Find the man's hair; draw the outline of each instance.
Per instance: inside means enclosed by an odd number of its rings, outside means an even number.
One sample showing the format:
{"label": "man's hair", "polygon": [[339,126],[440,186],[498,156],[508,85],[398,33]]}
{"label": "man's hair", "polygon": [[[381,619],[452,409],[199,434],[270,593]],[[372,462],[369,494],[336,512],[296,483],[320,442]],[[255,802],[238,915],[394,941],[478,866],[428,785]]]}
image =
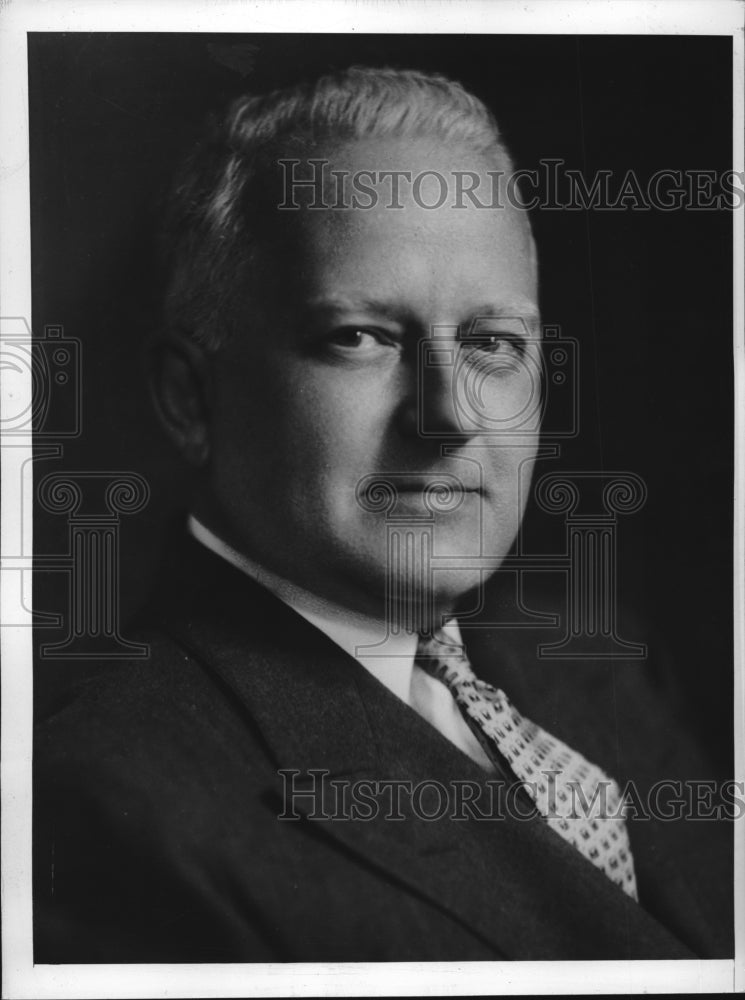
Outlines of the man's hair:
{"label": "man's hair", "polygon": [[160,243],[166,270],[165,326],[186,332],[210,350],[217,350],[228,338],[247,303],[253,268],[258,267],[261,244],[267,244],[278,227],[278,178],[277,159],[302,152],[306,154],[331,140],[397,137],[437,136],[452,146],[465,147],[488,158],[507,173],[513,168],[495,119],[485,105],[460,84],[437,74],[386,68],[353,67],[267,94],[241,96],[232,103],[223,122],[213,122],[208,138],[190,155],[171,193]]}

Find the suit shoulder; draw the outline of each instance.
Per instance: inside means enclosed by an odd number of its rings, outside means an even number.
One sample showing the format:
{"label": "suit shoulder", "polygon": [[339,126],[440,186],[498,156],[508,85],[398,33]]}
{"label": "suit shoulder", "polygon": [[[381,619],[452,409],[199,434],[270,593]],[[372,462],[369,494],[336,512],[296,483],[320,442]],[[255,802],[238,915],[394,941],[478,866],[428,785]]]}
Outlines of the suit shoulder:
{"label": "suit shoulder", "polygon": [[220,758],[241,759],[245,765],[261,755],[237,703],[215,678],[208,665],[164,632],[155,630],[141,633],[137,638],[149,646],[149,656],[141,660],[119,661],[96,665],[95,673],[78,685],[65,704],[35,726],[34,763],[37,784],[88,785],[101,790],[113,775],[133,786],[146,787],[176,779],[176,771],[197,771],[216,766]]}

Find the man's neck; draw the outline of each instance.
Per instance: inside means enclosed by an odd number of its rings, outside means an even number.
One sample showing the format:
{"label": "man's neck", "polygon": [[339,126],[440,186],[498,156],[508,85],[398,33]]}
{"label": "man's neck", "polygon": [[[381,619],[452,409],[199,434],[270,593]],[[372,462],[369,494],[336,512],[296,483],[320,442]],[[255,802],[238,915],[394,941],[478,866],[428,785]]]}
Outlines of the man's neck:
{"label": "man's neck", "polygon": [[259,561],[251,558],[230,544],[199,517],[191,514],[188,521],[188,529],[193,536],[206,547],[226,560],[306,616],[318,617],[345,622],[358,633],[364,633],[379,640],[386,634],[386,620],[384,615],[377,616],[343,606],[324,596],[314,593],[281,575],[267,568]]}
{"label": "man's neck", "polygon": [[[433,601],[430,606],[411,605],[402,601],[397,607],[385,593],[375,593],[361,587],[352,579],[343,579],[336,582],[325,580],[321,574],[314,574],[310,586],[303,578],[287,572],[284,567],[272,566],[257,553],[252,552],[243,539],[237,540],[221,517],[207,504],[196,502],[190,516],[190,531],[209,548],[225,558],[285,601],[312,614],[341,616],[354,629],[377,634],[415,634],[435,628],[454,615],[453,607],[437,604]],[[200,525],[206,534],[203,539],[191,529],[192,522]],[[409,588],[399,588],[402,594]],[[208,534],[211,542],[206,540]]]}

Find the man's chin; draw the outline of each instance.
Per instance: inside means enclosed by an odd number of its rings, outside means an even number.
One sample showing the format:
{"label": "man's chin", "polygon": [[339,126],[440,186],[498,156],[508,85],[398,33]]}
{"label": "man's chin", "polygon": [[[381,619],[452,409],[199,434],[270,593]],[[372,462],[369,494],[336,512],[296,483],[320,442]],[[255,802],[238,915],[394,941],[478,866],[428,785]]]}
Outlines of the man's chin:
{"label": "man's chin", "polygon": [[442,619],[454,615],[458,607],[468,595],[478,591],[486,575],[469,568],[458,570],[449,569],[433,572],[426,576],[411,574],[394,576],[388,582],[384,614],[393,631],[425,631],[442,623]]}
{"label": "man's chin", "polygon": [[424,526],[403,522],[391,525],[386,537],[360,532],[357,536],[358,546],[348,546],[345,572],[338,577],[334,598],[376,618],[396,616],[402,621],[426,621],[453,612],[465,596],[479,589],[497,569],[513,539],[502,523],[488,526],[492,545],[486,546],[480,530],[451,521],[449,528],[439,524]]}

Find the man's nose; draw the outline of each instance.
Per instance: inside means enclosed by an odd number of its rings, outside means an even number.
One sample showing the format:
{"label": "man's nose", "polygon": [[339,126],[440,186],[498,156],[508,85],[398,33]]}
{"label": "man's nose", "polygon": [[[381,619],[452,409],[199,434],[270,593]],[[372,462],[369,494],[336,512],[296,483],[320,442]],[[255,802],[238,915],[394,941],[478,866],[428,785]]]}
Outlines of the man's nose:
{"label": "man's nose", "polygon": [[407,396],[404,418],[406,430],[425,438],[469,438],[474,431],[464,427],[462,406],[460,406],[458,393],[463,389],[459,375],[458,354],[460,345],[457,327],[446,331],[440,330],[420,342],[414,374],[414,381]]}

